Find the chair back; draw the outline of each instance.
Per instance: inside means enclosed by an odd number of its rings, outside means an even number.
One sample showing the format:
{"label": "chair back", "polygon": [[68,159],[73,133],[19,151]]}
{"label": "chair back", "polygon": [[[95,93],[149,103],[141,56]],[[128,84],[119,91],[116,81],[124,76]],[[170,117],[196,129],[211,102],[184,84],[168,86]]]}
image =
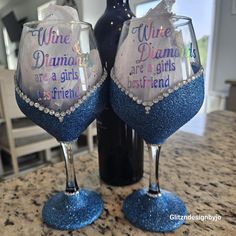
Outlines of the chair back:
{"label": "chair back", "polygon": [[20,111],[20,110],[17,105],[15,97],[15,93],[14,78],[15,71],[11,70],[4,70],[4,71],[3,75],[0,71],[0,92],[1,100],[2,114],[4,119],[8,119],[21,118],[26,116]]}
{"label": "chair back", "polygon": [[[0,71],[0,99],[2,115],[2,119],[6,122],[7,128],[8,137],[13,135],[13,138],[18,138],[31,136],[45,133],[45,131],[41,128],[36,125],[28,119],[26,117],[21,111],[18,106],[16,101],[15,94],[15,90],[14,77],[15,71],[11,70],[4,70]],[[25,118],[23,121],[19,122],[19,118]],[[16,126],[13,125],[14,120],[18,121],[16,123],[15,121]],[[19,125],[16,124],[18,123]]]}

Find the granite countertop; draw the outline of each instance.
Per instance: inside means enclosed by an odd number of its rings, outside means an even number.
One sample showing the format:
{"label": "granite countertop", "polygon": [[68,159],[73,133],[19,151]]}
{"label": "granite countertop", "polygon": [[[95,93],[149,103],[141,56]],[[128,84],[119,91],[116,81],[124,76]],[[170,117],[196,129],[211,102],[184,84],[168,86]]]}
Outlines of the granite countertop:
{"label": "granite countertop", "polygon": [[[173,233],[167,233],[162,235],[184,235],[231,236],[236,235],[236,120],[236,113],[223,111],[225,112],[213,112],[207,116],[206,124],[206,128],[203,136],[198,136],[190,133],[178,132],[171,137],[163,146],[161,158],[161,171],[160,175],[161,187],[176,193],[184,200],[191,215],[219,215],[223,218],[219,221],[188,221],[180,228]],[[163,234],[145,232],[133,227],[124,217],[121,209],[124,198],[134,190],[148,184],[148,177],[147,173],[148,163],[145,161],[145,172],[144,177],[139,183],[126,187],[113,187],[100,183],[98,176],[98,169],[97,152],[81,156],[75,161],[76,170],[78,179],[81,186],[85,186],[100,192],[105,203],[105,209],[100,219],[91,225],[78,231],[59,231],[51,229],[42,223],[41,212],[44,203],[48,197],[57,191],[64,190],[65,180],[64,163],[59,163],[53,166],[46,167],[21,177],[5,181],[0,183],[0,235],[5,236],[20,235],[18,236],[71,235],[90,235],[94,236],[101,235],[161,235]]]}

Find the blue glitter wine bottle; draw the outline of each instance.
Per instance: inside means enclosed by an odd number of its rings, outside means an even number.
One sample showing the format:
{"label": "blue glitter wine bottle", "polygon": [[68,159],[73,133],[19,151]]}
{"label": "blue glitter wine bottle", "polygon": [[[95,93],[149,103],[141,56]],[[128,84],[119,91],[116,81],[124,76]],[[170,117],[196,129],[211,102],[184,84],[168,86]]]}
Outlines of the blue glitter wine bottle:
{"label": "blue glitter wine bottle", "polygon": [[[184,218],[187,214],[187,208],[181,199],[175,194],[160,188],[159,183],[159,161],[161,146],[169,136],[190,120],[199,111],[204,99],[204,85],[203,70],[200,65],[200,60],[195,35],[190,18],[175,16],[168,12],[162,1],[157,8],[149,12],[147,17],[126,21],[123,26],[115,63],[112,73],[111,91],[110,92],[112,106],[117,115],[129,125],[138,132],[141,137],[146,141],[148,147],[150,163],[150,167],[149,188],[135,191],[124,200],[123,209],[126,218],[134,225],[144,230],[158,232],[166,232],[173,231],[179,227],[184,223]],[[173,218],[174,215],[183,216]]]}
{"label": "blue glitter wine bottle", "polygon": [[20,51],[16,76],[16,99],[19,107],[24,114],[38,125],[44,129],[61,143],[64,155],[66,171],[66,188],[64,192],[60,192],[54,195],[45,203],[42,213],[43,221],[50,227],[62,230],[74,230],[79,229],[95,221],[101,214],[103,210],[103,202],[99,194],[88,189],[78,187],[73,161],[73,157],[72,144],[95,118],[97,114],[103,110],[106,98],[106,83],[105,79],[106,75],[102,76],[103,72],[102,67],[91,27],[88,23],[72,21],[74,22],[52,20],[48,21],[26,23],[24,26],[20,46]]}
{"label": "blue glitter wine bottle", "polygon": [[[112,185],[120,186],[132,184],[139,181],[143,175],[143,141],[136,131],[131,128],[115,114],[109,101],[103,112],[98,116],[97,121],[98,154],[99,160],[99,171],[101,179],[106,183]],[[110,84],[110,72],[114,64],[120,35],[123,22],[135,16],[130,9],[129,4],[129,0],[107,0],[107,6],[105,12],[97,22],[95,26],[94,31],[102,63],[108,73],[108,79]]]}

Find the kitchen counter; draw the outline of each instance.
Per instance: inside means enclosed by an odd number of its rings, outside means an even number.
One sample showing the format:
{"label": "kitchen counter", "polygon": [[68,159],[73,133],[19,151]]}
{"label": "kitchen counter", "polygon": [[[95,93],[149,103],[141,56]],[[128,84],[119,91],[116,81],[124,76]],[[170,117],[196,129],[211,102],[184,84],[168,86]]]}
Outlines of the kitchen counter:
{"label": "kitchen counter", "polygon": [[[180,196],[186,204],[190,215],[221,215],[221,221],[201,221],[187,220],[185,224],[173,233],[168,233],[164,235],[219,236],[231,236],[236,235],[236,113],[232,112],[222,111],[208,114],[206,120],[205,130],[202,136],[178,131],[168,139],[162,149],[160,175],[161,187],[174,192]],[[148,185],[148,163],[145,159],[145,170],[144,177],[139,183],[125,187],[112,187],[100,182],[98,175],[98,163],[97,152],[86,154],[76,159],[75,164],[79,184],[100,192],[105,204],[105,208],[101,217],[92,225],[77,231],[59,231],[49,228],[42,222],[41,211],[44,203],[48,197],[58,191],[64,190],[65,184],[65,176],[64,163],[58,163],[38,170],[20,177],[0,182],[0,236],[33,236],[56,235],[60,236],[67,235],[90,235],[94,236],[101,235],[162,235],[164,234],[145,232],[134,227],[125,219],[121,209],[124,198],[134,190]]]}

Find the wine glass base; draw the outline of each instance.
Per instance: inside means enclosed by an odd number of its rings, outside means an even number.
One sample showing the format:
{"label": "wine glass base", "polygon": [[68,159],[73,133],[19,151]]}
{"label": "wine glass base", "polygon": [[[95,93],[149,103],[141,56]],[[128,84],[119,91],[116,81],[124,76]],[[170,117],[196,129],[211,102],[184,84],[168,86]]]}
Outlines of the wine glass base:
{"label": "wine glass base", "polygon": [[176,195],[172,193],[165,190],[161,190],[161,196],[152,197],[148,195],[146,189],[141,189],[136,191],[127,197],[124,202],[123,207],[123,211],[127,219],[135,226],[144,230],[155,232],[168,232],[173,231],[181,226],[185,221],[185,220],[178,216],[187,216],[187,209],[185,205],[181,199]]}
{"label": "wine glass base", "polygon": [[56,229],[65,230],[76,230],[86,226],[90,224],[96,220],[100,216],[103,211],[103,202],[100,196],[95,192],[85,189],[81,188],[78,193],[72,195],[68,195],[63,192],[59,192],[59,193],[55,195],[46,202],[43,208],[42,213],[43,221],[49,226]]}

